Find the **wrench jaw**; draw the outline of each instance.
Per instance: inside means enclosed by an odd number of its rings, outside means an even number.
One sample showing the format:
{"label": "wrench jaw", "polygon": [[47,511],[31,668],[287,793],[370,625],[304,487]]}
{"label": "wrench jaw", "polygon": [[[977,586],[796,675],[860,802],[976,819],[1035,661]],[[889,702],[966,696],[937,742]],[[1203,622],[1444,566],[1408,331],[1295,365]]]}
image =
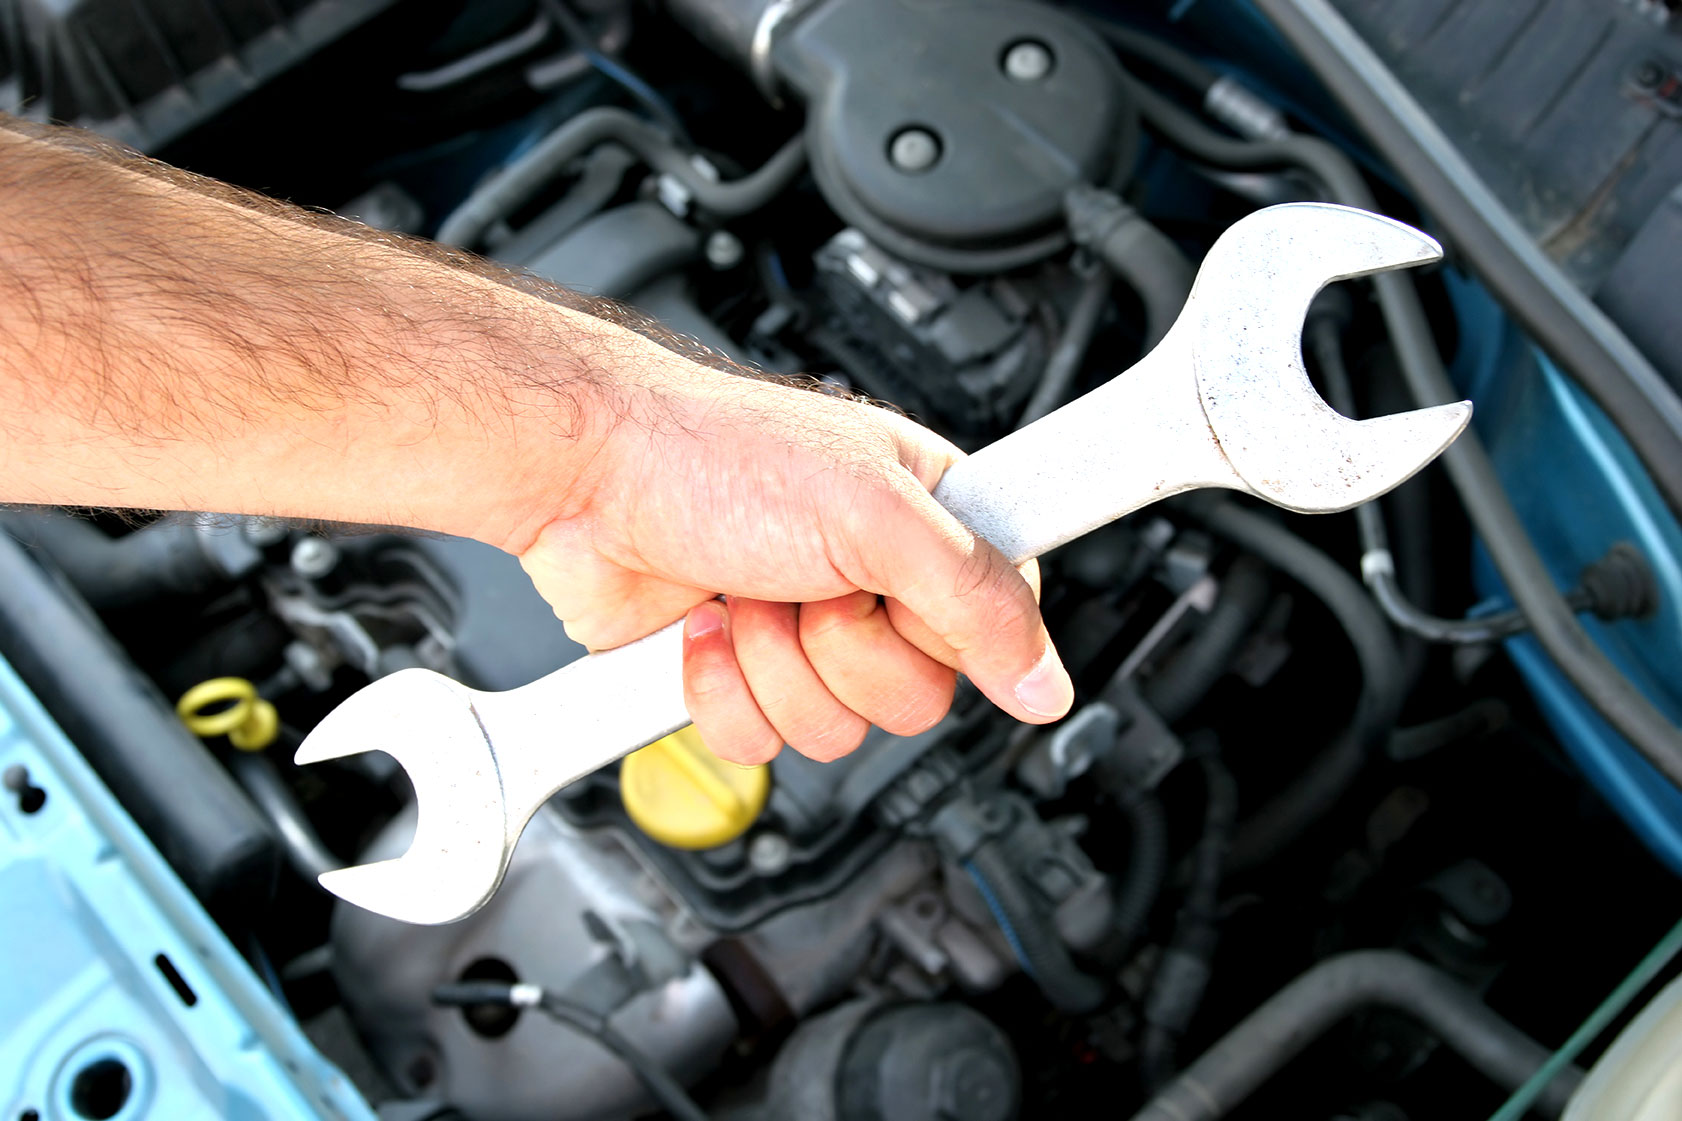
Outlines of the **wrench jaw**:
{"label": "wrench jaw", "polygon": [[1185,316],[1200,400],[1212,433],[1247,491],[1285,508],[1304,513],[1338,513],[1378,497],[1408,479],[1445,449],[1470,422],[1471,402],[1452,403],[1364,421],[1347,419],[1330,408],[1310,383],[1301,355],[1300,326],[1315,295],[1329,283],[1438,260],[1441,246],[1422,232],[1383,216],[1332,204],[1298,203],[1265,208],[1232,225],[1213,246],[1201,269]]}
{"label": "wrench jaw", "polygon": [[301,765],[382,749],[395,758],[411,779],[417,804],[417,826],[410,848],[399,858],[327,872],[320,877],[321,886],[349,903],[401,921],[429,925],[455,921],[476,911],[499,886],[524,817],[510,831],[501,774],[474,708],[476,692],[430,670],[407,669],[375,681],[345,701],[314,729],[298,750],[295,761]]}

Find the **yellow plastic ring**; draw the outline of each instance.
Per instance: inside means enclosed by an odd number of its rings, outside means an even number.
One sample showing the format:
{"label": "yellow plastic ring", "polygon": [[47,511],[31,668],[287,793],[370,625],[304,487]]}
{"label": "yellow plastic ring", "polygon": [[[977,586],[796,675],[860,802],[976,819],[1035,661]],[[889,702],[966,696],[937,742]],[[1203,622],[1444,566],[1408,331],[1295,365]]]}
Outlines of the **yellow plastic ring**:
{"label": "yellow plastic ring", "polygon": [[[226,735],[233,746],[243,751],[260,751],[275,739],[279,730],[278,714],[273,705],[257,695],[256,687],[248,680],[237,677],[220,677],[199,683],[183,694],[176,704],[176,711],[190,732],[202,738]],[[217,704],[227,704],[227,708],[207,714],[201,710]]]}

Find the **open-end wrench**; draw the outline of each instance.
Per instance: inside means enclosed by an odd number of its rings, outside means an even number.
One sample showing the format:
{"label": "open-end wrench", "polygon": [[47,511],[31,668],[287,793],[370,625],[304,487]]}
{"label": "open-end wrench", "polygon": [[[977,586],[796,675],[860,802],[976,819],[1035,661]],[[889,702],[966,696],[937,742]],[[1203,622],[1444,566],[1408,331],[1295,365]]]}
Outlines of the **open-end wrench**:
{"label": "open-end wrench", "polygon": [[[1240,490],[1298,512],[1337,512],[1370,501],[1409,478],[1450,444],[1470,419],[1469,401],[1357,422],[1336,414],[1315,392],[1301,364],[1300,328],[1311,299],[1326,283],[1436,260],[1441,248],[1421,232],[1381,216],[1328,204],[1304,203],[1265,208],[1232,225],[1207,254],[1184,310],[1164,340],[1138,364],[1093,392],[952,466],[933,495],[961,521],[1019,563],[1159,499],[1204,486]],[[430,670],[406,669],[375,681],[340,705],[304,740],[295,761],[306,764],[378,749],[395,756],[413,781],[419,817],[411,848],[400,858],[328,872],[321,884],[352,904],[408,922],[434,924],[465,918],[492,896],[529,817],[561,787],[688,724],[681,681],[681,623],[624,646],[588,656],[528,686],[500,693],[478,692]]]}

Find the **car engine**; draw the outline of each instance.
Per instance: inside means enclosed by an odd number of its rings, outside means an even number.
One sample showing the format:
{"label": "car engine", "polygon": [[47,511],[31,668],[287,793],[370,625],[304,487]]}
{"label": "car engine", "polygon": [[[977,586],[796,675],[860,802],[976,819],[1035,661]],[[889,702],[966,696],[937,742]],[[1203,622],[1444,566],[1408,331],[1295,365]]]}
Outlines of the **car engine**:
{"label": "car engine", "polygon": [[[1599,1117],[1581,1081],[1597,1050],[1536,1072],[1676,921],[1682,798],[1655,761],[1682,712],[1682,539],[1666,425],[1682,382],[1682,339],[1666,296],[1682,267],[1682,51],[1667,3],[1590,0],[1071,2],[1028,0],[211,0],[23,0],[0,7],[0,106],[100,131],[168,162],[400,235],[424,237],[636,310],[666,344],[883,402],[974,451],[1120,375],[1164,337],[1188,296],[1198,261],[1224,228],[1262,205],[1315,198],[1379,209],[1442,237],[1447,260],[1397,283],[1344,282],[1319,297],[1302,332],[1307,368],[1340,413],[1372,417],[1430,402],[1416,372],[1434,363],[1477,408],[1478,464],[1446,461],[1355,513],[1308,519],[1210,491],[1152,505],[1043,558],[1043,611],[1079,691],[1072,715],[1043,729],[1017,725],[962,682],[950,716],[920,737],[872,732],[855,753],[821,764],[787,750],[760,770],[719,763],[686,731],[563,789],[532,821],[495,898],[461,923],[413,927],[333,900],[317,876],[405,851],[417,817],[403,768],[378,752],[299,769],[291,752],[332,707],[366,682],[418,665],[487,691],[521,686],[583,656],[510,555],[466,539],[245,517],[15,509],[0,513],[0,650],[310,1042],[386,1121],[597,1121],[663,1115],[742,1121],[990,1121],[1050,1117],[1421,1119],[1495,1114],[1513,1094],[1540,1116]],[[1656,713],[1654,732],[1605,680],[1611,672]],[[7,770],[7,797],[26,808],[32,780]],[[1594,375],[1610,354],[1648,380]]]}

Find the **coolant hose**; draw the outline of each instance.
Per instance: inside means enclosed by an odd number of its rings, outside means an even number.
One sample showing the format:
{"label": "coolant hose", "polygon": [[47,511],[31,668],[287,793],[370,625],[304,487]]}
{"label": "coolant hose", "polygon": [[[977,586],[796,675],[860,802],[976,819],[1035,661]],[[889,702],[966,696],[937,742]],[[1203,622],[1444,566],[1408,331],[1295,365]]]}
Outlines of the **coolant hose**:
{"label": "coolant hose", "polygon": [[803,137],[791,139],[757,170],[739,179],[722,181],[706,177],[692,162],[692,154],[676,146],[662,131],[625,109],[598,106],[573,116],[471,193],[442,223],[435,238],[441,243],[472,248],[492,225],[524,204],[580,155],[605,142],[615,142],[636,153],[656,171],[678,180],[699,206],[721,217],[735,217],[760,209],[784,189],[806,166],[806,152]]}
{"label": "coolant hose", "polygon": [[1167,333],[1184,307],[1195,279],[1196,269],[1178,245],[1114,192],[1084,184],[1073,187],[1064,195],[1064,210],[1072,241],[1096,255],[1138,295],[1145,309],[1144,351],[1150,351]]}
{"label": "coolant hose", "polygon": [[1024,970],[1054,1008],[1069,1015],[1092,1012],[1103,1003],[1108,986],[1100,979],[1083,972],[1076,966],[1050,920],[1034,908],[1012,865],[1000,851],[997,839],[986,841],[972,852],[964,867],[978,888]]}
{"label": "coolant hose", "polygon": [[[1522,1085],[1549,1057],[1550,1052],[1493,1011],[1474,994],[1448,975],[1399,951],[1366,950],[1347,953],[1322,961],[1279,991],[1212,1046],[1135,1115],[1133,1121],[1217,1121],[1343,1018],[1363,1008],[1381,1007],[1405,1014],[1421,1023],[1472,1066],[1508,1091]],[[1584,1075],[1572,1066],[1551,1081],[1535,1105],[1549,1117],[1558,1117]]]}
{"label": "coolant hose", "polygon": [[1319,599],[1340,625],[1352,647],[1361,671],[1361,688],[1351,720],[1288,786],[1242,823],[1233,841],[1230,871],[1251,868],[1277,854],[1335,806],[1356,779],[1370,757],[1381,751],[1395,726],[1403,698],[1404,684],[1398,651],[1387,622],[1359,582],[1331,558],[1273,520],[1222,498],[1208,502],[1187,502],[1183,508],[1213,533],[1264,559]]}

